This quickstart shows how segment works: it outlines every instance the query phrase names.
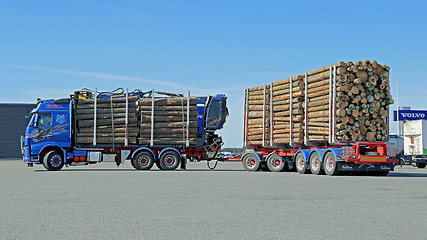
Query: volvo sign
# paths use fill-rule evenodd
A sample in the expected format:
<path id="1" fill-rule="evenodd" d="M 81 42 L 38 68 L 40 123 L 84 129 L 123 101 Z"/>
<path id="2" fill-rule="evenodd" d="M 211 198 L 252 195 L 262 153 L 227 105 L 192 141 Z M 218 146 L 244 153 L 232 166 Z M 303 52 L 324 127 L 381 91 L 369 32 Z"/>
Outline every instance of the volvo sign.
<path id="1" fill-rule="evenodd" d="M 394 111 L 394 121 L 400 120 L 398 121 L 411 120 L 418 120 L 422 119 L 427 120 L 427 111 L 415 110 L 399 110 L 398 113 L 398 120 L 396 111 Z"/>

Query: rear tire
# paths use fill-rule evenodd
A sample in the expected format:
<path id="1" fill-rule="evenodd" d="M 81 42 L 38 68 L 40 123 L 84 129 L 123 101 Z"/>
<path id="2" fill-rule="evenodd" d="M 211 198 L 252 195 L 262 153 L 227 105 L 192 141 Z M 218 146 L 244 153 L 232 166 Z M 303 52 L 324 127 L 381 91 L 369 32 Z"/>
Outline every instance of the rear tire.
<path id="1" fill-rule="evenodd" d="M 137 153 L 134 158 L 132 158 L 131 162 L 133 167 L 137 170 L 150 170 L 155 162 L 153 154 L 147 151 L 143 151 L 138 153 Z"/>
<path id="2" fill-rule="evenodd" d="M 323 162 L 323 168 L 326 174 L 330 176 L 337 175 L 339 171 L 338 171 L 337 167 L 337 163 L 335 157 L 335 156 L 332 152 L 328 152 L 325 156 Z"/>
<path id="3" fill-rule="evenodd" d="M 268 156 L 266 161 L 268 169 L 273 172 L 279 172 L 284 170 L 286 164 L 285 163 L 283 160 L 283 159 L 284 158 L 277 154 L 272 154 Z"/>
<path id="4" fill-rule="evenodd" d="M 244 169 L 246 169 L 248 171 L 256 171 L 259 169 L 260 165 L 259 159 L 257 155 L 254 153 L 248 153 L 242 158 L 242 162 Z"/>
<path id="5" fill-rule="evenodd" d="M 178 166 L 181 160 L 181 159 L 180 155 L 176 152 L 172 150 L 167 150 L 169 151 L 166 151 L 160 156 L 159 161 L 159 165 L 161 166 L 162 170 L 175 170 Z"/>
<path id="6" fill-rule="evenodd" d="M 64 160 L 61 152 L 60 152 L 56 150 L 52 150 L 45 155 L 43 159 L 43 166 L 49 171 L 57 171 L 61 170 L 64 165 Z"/>
<path id="7" fill-rule="evenodd" d="M 305 174 L 309 172 L 309 169 L 307 167 L 307 163 L 305 162 L 305 158 L 303 154 L 303 153 L 299 152 L 295 157 L 295 163 L 297 171 L 301 174 Z"/>
<path id="8" fill-rule="evenodd" d="M 317 175 L 321 175 L 325 174 L 325 172 L 323 168 L 321 160 L 319 155 L 318 152 L 312 152 L 312 153 L 309 158 L 310 168 L 312 174 Z"/>
<path id="9" fill-rule="evenodd" d="M 426 163 L 422 162 L 417 162 L 416 165 L 417 168 L 425 168 L 426 167 Z"/>

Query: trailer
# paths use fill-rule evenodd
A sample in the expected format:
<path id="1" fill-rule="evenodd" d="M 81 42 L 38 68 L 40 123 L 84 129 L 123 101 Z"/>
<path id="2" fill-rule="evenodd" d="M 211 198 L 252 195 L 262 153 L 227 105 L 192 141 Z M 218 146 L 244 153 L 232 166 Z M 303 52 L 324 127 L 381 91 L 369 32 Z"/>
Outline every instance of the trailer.
<path id="1" fill-rule="evenodd" d="M 161 92 L 152 90 L 145 92 L 138 90 L 131 92 L 120 89 L 110 92 L 101 92 L 85 89 L 75 92 L 68 98 L 53 100 L 38 100 L 36 108 L 31 111 L 31 119 L 27 127 L 25 136 L 21 136 L 21 148 L 24 162 L 31 167 L 35 164 L 42 164 L 48 170 L 61 170 L 63 166 L 86 165 L 104 162 L 110 162 L 119 165 L 123 164 L 125 160 L 130 160 L 133 167 L 138 170 L 150 170 L 155 163 L 160 170 L 174 170 L 180 165 L 184 170 L 188 161 L 214 160 L 223 145 L 222 138 L 215 132 L 223 127 L 229 112 L 226 103 L 227 97 L 222 94 L 211 96 L 191 97 L 189 91 L 186 95 Z"/>
<path id="2" fill-rule="evenodd" d="M 302 174 L 308 173 L 334 175 L 344 172 L 362 172 L 374 175 L 385 175 L 394 170 L 394 166 L 398 161 L 393 154 L 388 154 L 388 105 L 394 103 L 391 98 L 388 77 L 389 66 L 380 65 L 375 61 L 364 62 L 341 62 L 293 77 L 261 86 L 245 89 L 244 122 L 243 146 L 249 150 L 241 156 L 243 167 L 249 171 L 256 171 L 262 169 L 272 171 L 295 170 Z"/>

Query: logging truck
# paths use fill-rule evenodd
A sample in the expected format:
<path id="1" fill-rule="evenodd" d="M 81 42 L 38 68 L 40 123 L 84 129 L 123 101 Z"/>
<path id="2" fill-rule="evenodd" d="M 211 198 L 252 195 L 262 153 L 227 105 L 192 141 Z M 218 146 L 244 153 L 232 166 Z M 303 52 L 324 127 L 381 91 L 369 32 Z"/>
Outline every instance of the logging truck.
<path id="1" fill-rule="evenodd" d="M 41 164 L 48 170 L 60 170 L 65 165 L 86 165 L 104 162 L 113 162 L 118 166 L 126 160 L 130 160 L 133 167 L 138 170 L 150 170 L 155 163 L 160 170 L 175 170 L 181 163 L 181 168 L 185 169 L 186 161 L 210 160 L 215 158 L 223 144 L 222 138 L 214 133 L 223 127 L 228 114 L 225 95 L 221 94 L 203 97 L 191 97 L 189 91 L 186 97 L 182 94 L 176 94 L 154 91 L 143 92 L 139 90 L 130 92 L 119 89 L 112 92 L 101 92 L 85 89 L 75 92 L 69 98 L 54 100 L 39 100 L 36 108 L 31 111 L 31 118 L 27 127 L 25 136 L 20 137 L 24 163 L 31 167 L 35 164 Z"/>
<path id="2" fill-rule="evenodd" d="M 335 175 L 341 172 L 367 172 L 374 175 L 385 175 L 394 170 L 394 166 L 397 161 L 392 154 L 388 154 L 387 147 L 389 124 L 389 105 L 394 103 L 390 95 L 389 76 L 390 67 L 368 60 L 363 62 L 340 62 L 293 77 L 261 86 L 245 89 L 243 146 L 250 150 L 241 156 L 243 167 L 249 171 L 264 169 L 272 171 L 281 171 L 287 168 L 291 171 L 295 169 L 302 174 L 306 173 Z"/>

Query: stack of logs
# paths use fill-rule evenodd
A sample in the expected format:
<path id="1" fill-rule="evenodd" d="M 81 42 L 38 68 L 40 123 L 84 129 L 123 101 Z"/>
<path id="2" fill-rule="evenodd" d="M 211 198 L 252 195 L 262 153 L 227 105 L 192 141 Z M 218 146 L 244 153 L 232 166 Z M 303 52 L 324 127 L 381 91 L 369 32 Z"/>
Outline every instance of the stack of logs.
<path id="1" fill-rule="evenodd" d="M 337 64 L 337 129 L 337 140 L 366 141 L 388 141 L 388 132 L 389 124 L 384 119 L 389 116 L 389 105 L 394 103 L 390 93 L 389 74 L 390 67 L 385 65 L 381 65 L 374 61 L 365 60 L 367 61 L 351 62 L 345 63 L 341 62 Z"/>
<path id="2" fill-rule="evenodd" d="M 128 120 L 127 129 L 125 124 L 126 114 L 126 98 L 101 99 L 97 99 L 96 106 L 96 144 L 124 144 L 126 135 L 128 139 L 128 144 L 137 144 L 137 139 L 138 131 L 136 111 L 136 97 L 130 97 L 128 100 Z M 76 113 L 75 117 L 76 121 L 76 144 L 93 144 L 94 128 L 94 99 L 87 98 L 89 99 L 76 99 Z"/>
<path id="3" fill-rule="evenodd" d="M 138 100 L 139 118 L 139 137 L 138 139 L 139 145 L 145 145 L 150 144 L 151 138 L 151 132 L 153 128 L 153 145 L 184 145 L 188 139 L 190 145 L 196 145 L 196 135 L 198 131 L 197 116 L 197 97 L 190 97 L 189 114 L 190 119 L 188 129 L 188 137 L 187 134 L 187 97 L 168 97 L 166 98 L 154 98 L 154 124 L 152 129 L 152 98 L 142 98 Z"/>
<path id="4" fill-rule="evenodd" d="M 381 65 L 376 62 L 367 60 L 363 62 L 341 62 L 309 72 L 305 74 L 272 83 L 264 86 L 247 89 L 246 97 L 247 125 L 247 145 L 263 145 L 272 146 L 276 144 L 288 144 L 290 140 L 291 125 L 290 118 L 290 96 L 292 91 L 292 122 L 293 142 L 303 144 L 305 127 L 304 109 L 305 105 L 304 99 L 307 97 L 307 123 L 308 141 L 327 141 L 329 134 L 329 123 L 331 66 L 336 66 L 336 140 L 355 141 L 388 141 L 388 124 L 385 120 L 389 114 L 389 105 L 394 103 L 390 95 L 389 76 L 389 66 Z M 307 96 L 305 94 L 305 75 L 307 75 Z M 292 81 L 292 89 L 289 86 Z"/>

